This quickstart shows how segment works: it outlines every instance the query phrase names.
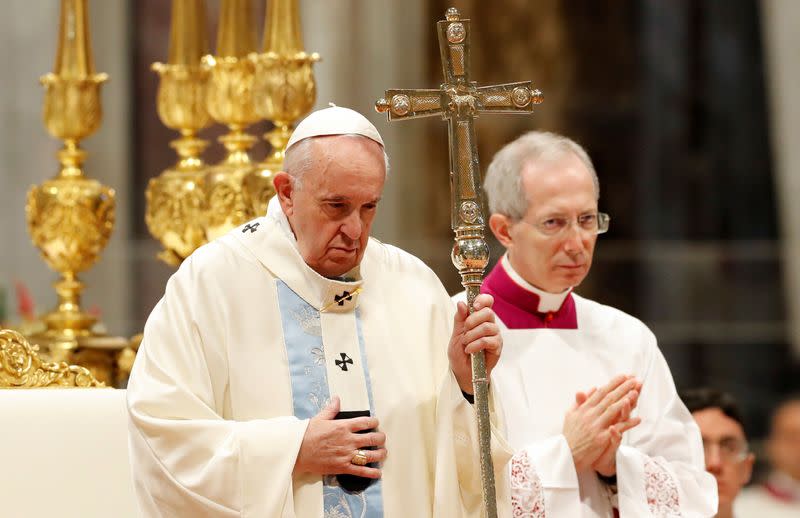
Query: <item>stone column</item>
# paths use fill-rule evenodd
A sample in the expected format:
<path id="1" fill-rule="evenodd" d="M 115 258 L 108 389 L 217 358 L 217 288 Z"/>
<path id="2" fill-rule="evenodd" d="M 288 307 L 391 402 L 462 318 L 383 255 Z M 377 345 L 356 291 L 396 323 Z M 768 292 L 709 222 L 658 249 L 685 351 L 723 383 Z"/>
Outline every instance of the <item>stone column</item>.
<path id="1" fill-rule="evenodd" d="M 767 92 L 770 110 L 771 136 L 777 196 L 782 235 L 783 267 L 789 337 L 796 355 L 800 358 L 800 205 L 797 201 L 800 194 L 800 138 L 800 98 L 797 94 L 797 87 L 800 83 L 800 62 L 797 58 L 800 47 L 800 34 L 797 30 L 797 23 L 800 18 L 800 3 L 795 0 L 761 0 L 763 30 L 766 59 Z"/>

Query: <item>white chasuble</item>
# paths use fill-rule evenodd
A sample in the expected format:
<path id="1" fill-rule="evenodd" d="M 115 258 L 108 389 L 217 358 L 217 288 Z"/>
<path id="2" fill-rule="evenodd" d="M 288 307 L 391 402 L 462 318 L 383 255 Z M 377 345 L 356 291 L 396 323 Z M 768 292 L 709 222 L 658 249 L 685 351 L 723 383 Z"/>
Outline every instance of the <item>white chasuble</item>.
<path id="1" fill-rule="evenodd" d="M 482 515 L 475 412 L 462 396 L 445 356 L 452 328 L 452 304 L 438 279 L 421 261 L 394 247 L 370 239 L 361 264 L 349 280 L 324 279 L 305 264 L 296 249 L 281 213 L 256 219 L 205 246 L 188 258 L 168 282 L 165 294 L 150 315 L 128 388 L 131 456 L 138 499 L 145 516 L 220 516 L 326 518 L 478 517 Z M 380 421 L 379 430 L 385 433 L 388 457 L 381 467 L 383 476 L 363 490 L 347 491 L 337 476 L 297 475 L 292 472 L 310 418 L 317 414 L 334 394 L 340 397 L 342 412 L 368 412 Z M 492 446 L 497 478 L 502 488 L 507 486 L 505 465 L 511 455 L 500 434 L 499 412 L 494 413 Z M 501 517 L 510 515 L 508 507 L 500 509 Z M 499 490 L 501 504 L 510 499 Z"/>
<path id="2" fill-rule="evenodd" d="M 701 438 L 695 422 L 677 395 L 670 372 L 653 335 L 640 321 L 618 310 L 583 298 L 569 292 L 550 294 L 536 289 L 519 277 L 504 257 L 486 278 L 481 291 L 493 295 L 505 346 L 491 380 L 503 410 L 508 442 L 515 452 L 509 466 L 513 515 L 528 518 L 579 518 L 710 517 L 716 514 L 717 494 L 715 479 L 705 471 Z M 625 433 L 616 456 L 616 486 L 602 481 L 594 471 L 576 472 L 570 448 L 562 434 L 565 413 L 574 405 L 576 393 L 603 386 L 618 374 L 633 375 L 644 383 L 634 415 L 641 417 L 642 423 Z"/>

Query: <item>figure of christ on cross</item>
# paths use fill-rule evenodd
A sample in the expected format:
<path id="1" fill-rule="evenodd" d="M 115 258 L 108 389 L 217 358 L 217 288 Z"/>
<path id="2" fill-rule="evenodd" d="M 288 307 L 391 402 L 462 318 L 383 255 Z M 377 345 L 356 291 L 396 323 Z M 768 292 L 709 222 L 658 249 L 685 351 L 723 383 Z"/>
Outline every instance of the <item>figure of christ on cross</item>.
<path id="1" fill-rule="evenodd" d="M 467 296 L 467 307 L 471 312 L 474 299 L 479 293 L 484 271 L 489 261 L 489 249 L 484 237 L 485 223 L 483 195 L 473 119 L 482 113 L 532 113 L 534 105 L 544 102 L 540 90 L 533 89 L 530 81 L 479 87 L 470 78 L 470 21 L 462 18 L 456 8 L 449 8 L 446 13 L 446 19 L 438 22 L 437 27 L 444 82 L 438 89 L 389 89 L 384 97 L 376 102 L 376 110 L 387 113 L 389 121 L 400 120 L 440 115 L 448 124 L 451 191 L 451 226 L 455 233 L 455 242 L 452 252 L 452 261 L 459 271 Z M 494 477 L 490 453 L 490 429 L 488 395 L 488 383 L 484 353 L 472 354 L 473 391 L 476 408 L 481 452 L 481 474 L 486 515 L 491 518 L 497 517 Z"/>

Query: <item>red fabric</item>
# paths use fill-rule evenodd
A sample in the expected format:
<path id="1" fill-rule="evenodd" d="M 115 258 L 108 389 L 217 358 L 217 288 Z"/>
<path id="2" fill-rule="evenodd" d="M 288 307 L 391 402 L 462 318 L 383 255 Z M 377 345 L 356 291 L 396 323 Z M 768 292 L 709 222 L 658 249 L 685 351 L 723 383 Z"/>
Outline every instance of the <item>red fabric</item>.
<path id="1" fill-rule="evenodd" d="M 558 311 L 542 313 L 538 311 L 540 296 L 518 285 L 508 274 L 502 265 L 502 261 L 498 261 L 496 265 L 485 279 L 481 287 L 481 293 L 487 293 L 493 296 L 495 301 L 493 308 L 496 314 L 509 329 L 533 329 L 542 328 L 565 329 L 577 329 L 577 318 L 574 300 L 571 293 L 567 296 Z"/>
<path id="2" fill-rule="evenodd" d="M 33 299 L 27 287 L 21 282 L 17 281 L 16 283 L 17 307 L 18 312 L 21 317 L 26 320 L 32 320 L 35 315 L 35 309 Z"/>
<path id="3" fill-rule="evenodd" d="M 792 494 L 768 482 L 763 485 L 764 489 L 773 497 L 778 500 L 783 502 L 790 503 L 796 502 L 798 500 Z"/>

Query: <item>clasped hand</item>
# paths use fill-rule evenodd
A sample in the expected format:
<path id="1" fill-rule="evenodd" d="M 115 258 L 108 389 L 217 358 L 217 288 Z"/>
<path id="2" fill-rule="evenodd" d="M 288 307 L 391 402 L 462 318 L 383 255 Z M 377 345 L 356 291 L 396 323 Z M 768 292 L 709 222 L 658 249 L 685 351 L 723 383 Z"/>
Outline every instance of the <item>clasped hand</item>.
<path id="1" fill-rule="evenodd" d="M 372 467 L 354 465 L 351 461 L 356 450 L 369 447 L 374 449 L 364 450 L 369 464 L 383 462 L 387 456 L 385 433 L 377 431 L 358 433 L 367 430 L 377 430 L 379 423 L 375 417 L 363 417 L 334 420 L 340 409 L 339 397 L 333 397 L 329 405 L 309 421 L 294 467 L 294 474 L 310 473 L 322 475 L 347 474 L 374 479 L 381 478 L 381 469 Z M 463 392 L 472 393 L 470 354 L 484 349 L 486 356 L 487 376 L 497 363 L 502 345 L 502 339 L 492 310 L 493 298 L 488 295 L 479 295 L 474 302 L 474 311 L 471 315 L 463 302 L 459 303 L 454 320 L 454 327 L 448 350 L 451 368 Z"/>
<path id="2" fill-rule="evenodd" d="M 591 469 L 604 476 L 616 475 L 616 453 L 621 441 L 623 433 L 638 425 L 642 420 L 638 417 L 631 417 L 631 413 L 636 407 L 642 384 L 632 376 L 620 375 L 601 388 L 593 388 L 586 393 L 580 392 L 576 394 L 575 403 L 566 414 L 563 427 L 563 434 L 571 450 L 576 471 L 580 472 Z"/>
<path id="3" fill-rule="evenodd" d="M 362 433 L 356 433 L 365 430 L 377 430 L 379 423 L 375 417 L 360 417 L 348 419 L 334 420 L 340 409 L 340 400 L 335 395 L 331 401 L 323 410 L 310 420 L 298 453 L 294 469 L 294 474 L 311 473 L 321 475 L 348 474 L 374 479 L 381 478 L 381 469 L 351 464 L 355 450 L 371 447 L 375 450 L 363 450 L 369 463 L 383 462 L 387 456 L 385 445 L 386 437 L 384 433 L 377 431 Z"/>

